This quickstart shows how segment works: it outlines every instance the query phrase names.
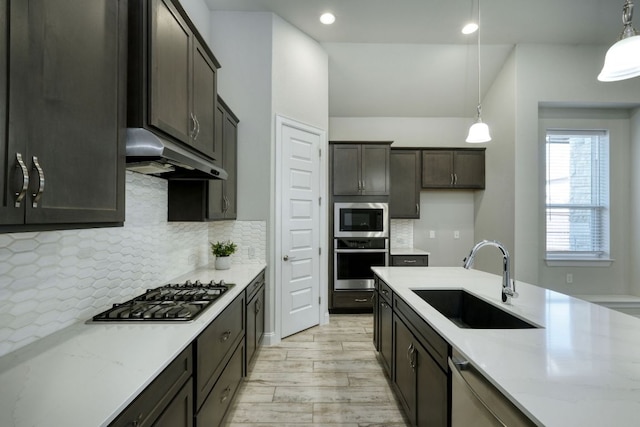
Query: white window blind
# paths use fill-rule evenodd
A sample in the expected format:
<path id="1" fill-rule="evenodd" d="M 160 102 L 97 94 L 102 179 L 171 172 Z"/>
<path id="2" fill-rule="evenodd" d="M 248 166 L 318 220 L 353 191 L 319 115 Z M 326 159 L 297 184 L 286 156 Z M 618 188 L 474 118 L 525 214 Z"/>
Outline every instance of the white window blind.
<path id="1" fill-rule="evenodd" d="M 546 258 L 551 259 L 597 259 L 609 257 L 609 139 L 607 131 L 595 130 L 547 130 L 546 139 Z"/>

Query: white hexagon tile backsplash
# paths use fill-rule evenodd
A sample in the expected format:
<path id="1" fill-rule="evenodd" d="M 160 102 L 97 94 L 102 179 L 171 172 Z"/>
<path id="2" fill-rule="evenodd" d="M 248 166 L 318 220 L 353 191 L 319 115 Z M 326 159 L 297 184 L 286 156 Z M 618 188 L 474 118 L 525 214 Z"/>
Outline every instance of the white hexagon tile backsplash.
<path id="1" fill-rule="evenodd" d="M 263 263 L 266 258 L 266 225 L 264 221 L 229 221 L 209 223 L 167 223 L 167 181 L 158 178 L 127 172 L 126 195 L 126 219 L 124 227 L 0 234 L 0 356 L 6 354 L 78 321 L 84 321 L 113 304 L 135 296 L 148 288 L 159 286 L 176 276 L 184 274 L 211 261 L 209 241 L 233 239 L 240 248 L 231 261 L 235 263 Z"/>

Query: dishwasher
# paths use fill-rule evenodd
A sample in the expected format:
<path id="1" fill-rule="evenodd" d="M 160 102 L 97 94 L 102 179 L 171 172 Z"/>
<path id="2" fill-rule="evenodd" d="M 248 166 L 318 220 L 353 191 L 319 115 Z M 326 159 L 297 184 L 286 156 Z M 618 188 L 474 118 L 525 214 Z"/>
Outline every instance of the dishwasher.
<path id="1" fill-rule="evenodd" d="M 457 427 L 522 427 L 537 426 L 516 407 L 469 362 L 458 352 L 454 348 L 448 362 L 451 372 L 452 397 L 451 406 L 451 427 Z"/>

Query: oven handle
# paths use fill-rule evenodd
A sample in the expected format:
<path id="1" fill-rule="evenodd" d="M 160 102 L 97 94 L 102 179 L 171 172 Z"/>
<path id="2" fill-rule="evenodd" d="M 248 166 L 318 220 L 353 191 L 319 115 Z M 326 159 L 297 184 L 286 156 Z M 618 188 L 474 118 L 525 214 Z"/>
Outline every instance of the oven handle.
<path id="1" fill-rule="evenodd" d="M 364 253 L 389 253 L 388 249 L 334 249 L 335 254 L 336 253 Z"/>

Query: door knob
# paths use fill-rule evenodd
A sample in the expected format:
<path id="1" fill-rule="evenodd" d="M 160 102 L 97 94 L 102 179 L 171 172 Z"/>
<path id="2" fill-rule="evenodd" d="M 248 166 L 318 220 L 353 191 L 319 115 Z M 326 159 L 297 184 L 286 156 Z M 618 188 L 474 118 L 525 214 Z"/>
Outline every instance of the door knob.
<path id="1" fill-rule="evenodd" d="M 283 258 L 284 261 L 287 261 L 291 259 L 292 260 L 296 258 L 292 256 L 292 257 L 287 256 L 289 255 L 284 255 Z"/>

